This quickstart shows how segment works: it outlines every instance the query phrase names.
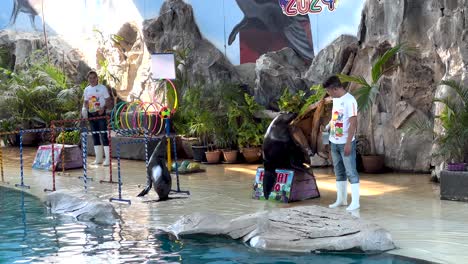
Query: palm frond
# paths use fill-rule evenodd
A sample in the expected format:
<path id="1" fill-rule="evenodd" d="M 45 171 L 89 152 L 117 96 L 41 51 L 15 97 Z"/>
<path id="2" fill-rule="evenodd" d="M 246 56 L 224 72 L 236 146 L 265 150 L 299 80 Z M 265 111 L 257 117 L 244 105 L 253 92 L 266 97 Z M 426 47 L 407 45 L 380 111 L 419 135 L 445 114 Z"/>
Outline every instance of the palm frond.
<path id="1" fill-rule="evenodd" d="M 54 81 L 54 83 L 62 89 L 65 89 L 68 85 L 68 80 L 66 74 L 61 70 L 53 65 L 49 64 L 45 64 L 42 69 L 49 77 L 50 79 Z"/>
<path id="2" fill-rule="evenodd" d="M 362 111 L 365 112 L 371 108 L 375 101 L 378 94 L 379 94 L 378 85 L 373 85 L 371 86 L 363 86 L 357 89 L 353 94 L 356 98 L 356 100 L 358 104 L 358 111 Z"/>
<path id="3" fill-rule="evenodd" d="M 416 117 L 418 118 L 413 118 L 411 121 L 407 122 L 403 129 L 406 133 L 418 135 L 423 134 L 432 134 L 434 130 L 434 124 L 428 118 Z"/>
<path id="4" fill-rule="evenodd" d="M 340 80 L 342 83 L 346 83 L 351 82 L 359 84 L 363 86 L 370 86 L 370 85 L 363 76 L 356 76 L 341 74 L 337 74 L 337 76 Z"/>
<path id="5" fill-rule="evenodd" d="M 396 46 L 388 50 L 380 57 L 377 60 L 374 64 L 371 71 L 372 81 L 373 83 L 377 82 L 380 78 L 383 72 L 383 68 L 388 61 L 402 50 L 402 44 L 397 44 Z"/>
<path id="6" fill-rule="evenodd" d="M 452 89 L 460 96 L 462 101 L 463 101 L 464 106 L 468 106 L 468 87 L 461 87 L 463 86 L 459 83 L 453 80 L 444 80 L 440 82 L 442 83 L 440 84 L 448 86 Z"/>
<path id="7" fill-rule="evenodd" d="M 443 104 L 447 109 L 449 113 L 447 114 L 452 115 L 462 111 L 462 108 L 460 104 L 456 102 L 457 101 L 453 99 L 453 97 L 448 96 L 450 97 L 441 98 L 437 98 L 432 101 L 437 102 Z"/>
<path id="8" fill-rule="evenodd" d="M 64 119 L 76 119 L 80 117 L 80 113 L 77 111 L 71 111 L 64 113 L 62 117 Z"/>
<path id="9" fill-rule="evenodd" d="M 30 94 L 39 93 L 47 93 L 45 94 L 50 93 L 52 92 L 51 90 L 48 86 L 44 85 L 40 85 L 35 87 L 30 91 Z"/>

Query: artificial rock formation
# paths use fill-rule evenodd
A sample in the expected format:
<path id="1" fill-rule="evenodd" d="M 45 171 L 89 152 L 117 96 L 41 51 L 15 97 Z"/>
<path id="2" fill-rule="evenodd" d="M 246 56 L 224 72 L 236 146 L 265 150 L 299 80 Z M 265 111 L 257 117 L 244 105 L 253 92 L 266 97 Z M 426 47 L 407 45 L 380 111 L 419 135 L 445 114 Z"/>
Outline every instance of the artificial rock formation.
<path id="1" fill-rule="evenodd" d="M 252 247 L 267 250 L 298 252 L 333 251 L 348 251 L 357 249 L 366 252 L 382 252 L 396 248 L 395 247 L 390 234 L 384 229 L 374 224 L 363 221 L 344 212 L 317 206 L 304 206 L 285 209 L 279 209 L 269 212 L 262 212 L 243 216 L 230 220 L 215 214 L 209 214 L 197 213 L 185 216 L 170 226 L 160 229 L 177 237 L 194 234 L 222 235 L 235 239 L 241 239 Z"/>
<path id="2" fill-rule="evenodd" d="M 37 60 L 47 61 L 47 54 L 43 34 L 35 32 L 28 33 L 24 32 L 19 32 L 8 30 L 0 30 L 0 47 L 5 48 L 9 54 L 9 66 L 13 69 L 20 69 L 26 67 Z M 86 63 L 83 54 L 77 49 L 72 48 L 63 40 L 57 36 L 48 37 L 48 46 L 50 58 L 50 62 L 59 68 L 63 68 L 69 77 L 75 82 L 80 82 L 85 79 L 86 74 L 90 69 Z"/>
<path id="3" fill-rule="evenodd" d="M 307 70 L 307 64 L 292 48 L 285 48 L 279 51 L 270 52 L 263 55 L 257 60 L 255 70 L 256 75 L 254 95 L 257 102 L 271 109 L 277 109 L 277 101 L 279 100 L 283 90 L 287 88 L 291 93 L 295 93 L 300 90 L 306 91 L 308 87 L 305 81 L 301 77 L 303 73 Z"/>
<path id="4" fill-rule="evenodd" d="M 426 118 L 433 121 L 436 114 L 440 113 L 440 108 L 434 107 L 433 99 L 447 92 L 447 88 L 438 85 L 442 79 L 454 78 L 467 84 L 468 80 L 466 76 L 468 57 L 468 39 L 467 28 L 468 0 L 444 0 L 414 1 L 404 0 L 388 1 L 367 1 L 364 8 L 358 37 L 360 45 L 352 70 L 351 74 L 364 76 L 367 80 L 371 79 L 370 68 L 375 59 L 389 48 L 399 43 L 404 43 L 418 49 L 415 53 L 407 55 L 399 55 L 395 62 L 399 64 L 398 68 L 386 74 L 381 81 L 380 99 L 373 111 L 376 122 L 374 122 L 375 140 L 378 153 L 385 155 L 385 162 L 387 166 L 398 170 L 419 171 L 429 171 L 431 164 L 432 135 L 422 134 L 415 135 L 406 133 L 404 127 L 407 122 L 416 118 Z M 369 135 L 367 115 L 361 115 L 359 129 L 361 133 Z M 349 89 L 354 90 L 359 86 L 352 84 Z"/>
<path id="5" fill-rule="evenodd" d="M 189 82 L 193 84 L 198 83 L 217 84 L 222 83 L 239 83 L 239 77 L 235 68 L 228 60 L 221 51 L 203 37 L 195 21 L 192 6 L 181 0 L 166 0 L 161 7 L 159 17 L 145 21 L 143 30 L 146 44 L 150 53 L 164 52 L 170 50 L 177 50 L 179 51 L 188 50 L 188 55 L 184 62 L 185 67 L 181 68 Z"/>
<path id="6" fill-rule="evenodd" d="M 303 77 L 308 81 L 310 85 L 323 83 L 329 76 L 339 73 L 341 73 L 347 62 L 350 57 L 351 56 L 356 54 L 358 49 L 358 39 L 354 36 L 346 35 L 342 35 L 336 39 L 330 44 L 319 52 L 312 62 L 309 68 Z"/>
<path id="7" fill-rule="evenodd" d="M 120 221 L 120 217 L 113 206 L 113 205 L 107 202 L 103 202 L 94 197 L 87 195 L 70 194 L 69 191 L 56 191 L 47 195 L 45 203 L 50 208 L 52 213 L 71 215 L 80 221 L 88 221 L 100 224 L 111 225 Z"/>
<path id="8" fill-rule="evenodd" d="M 110 37 L 101 36 L 98 42 L 98 47 L 96 51 L 97 67 L 98 72 L 105 76 L 110 86 L 116 89 L 121 97 L 126 97 L 131 93 L 135 97 L 139 98 L 141 91 L 150 86 L 148 82 L 150 67 L 150 55 L 146 48 L 143 38 L 143 34 L 140 28 L 134 23 L 127 22 L 121 26 L 118 32 L 114 35 Z"/>

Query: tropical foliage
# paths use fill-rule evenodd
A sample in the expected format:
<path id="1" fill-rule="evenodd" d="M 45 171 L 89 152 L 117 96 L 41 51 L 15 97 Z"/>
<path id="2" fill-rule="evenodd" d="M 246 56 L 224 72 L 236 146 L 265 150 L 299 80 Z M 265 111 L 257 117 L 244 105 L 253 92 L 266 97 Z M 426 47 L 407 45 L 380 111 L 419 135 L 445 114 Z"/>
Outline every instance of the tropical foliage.
<path id="1" fill-rule="evenodd" d="M 435 101 L 444 104 L 444 109 L 439 117 L 437 117 L 441 122 L 444 132 L 436 137 L 439 144 L 440 149 L 438 154 L 443 156 L 446 160 L 450 161 L 452 160 L 462 162 L 468 146 L 468 87 L 464 87 L 459 83 L 452 80 L 441 81 L 443 85 L 447 85 L 449 87 L 455 92 L 455 96 L 448 96 L 436 99 Z"/>
<path id="2" fill-rule="evenodd" d="M 403 44 L 399 44 L 394 47 L 387 50 L 383 55 L 378 57 L 371 69 L 371 79 L 369 83 L 363 76 L 357 76 L 341 74 L 337 74 L 343 84 L 348 82 L 358 84 L 359 86 L 353 94 L 356 98 L 358 105 L 358 111 L 367 113 L 369 116 L 369 125 L 368 129 L 369 131 L 370 155 L 375 155 L 376 153 L 373 125 L 374 123 L 372 112 L 372 110 L 377 101 L 380 90 L 380 80 L 382 76 L 396 68 L 399 64 L 391 64 L 391 59 L 401 53 L 406 54 L 415 50 Z"/>
<path id="3" fill-rule="evenodd" d="M 307 92 L 300 90 L 294 94 L 290 94 L 289 89 L 284 90 L 278 102 L 278 104 L 280 111 L 290 112 L 297 113 L 301 115 L 306 111 L 309 106 L 317 102 L 323 98 L 326 94 L 326 92 L 320 84 L 311 87 L 310 90 L 311 95 L 307 97 Z"/>
<path id="4" fill-rule="evenodd" d="M 65 73 L 53 65 L 43 62 L 37 62 L 28 67 L 15 71 L 8 69 L 2 68 L 3 73 L 0 77 L 0 107 L 3 111 L 3 116 L 8 117 L 16 123 L 16 128 L 32 128 L 45 127 L 49 126 L 52 120 L 68 118 L 73 118 L 78 116 L 78 109 L 80 109 L 83 87 L 74 87 L 68 79 Z"/>

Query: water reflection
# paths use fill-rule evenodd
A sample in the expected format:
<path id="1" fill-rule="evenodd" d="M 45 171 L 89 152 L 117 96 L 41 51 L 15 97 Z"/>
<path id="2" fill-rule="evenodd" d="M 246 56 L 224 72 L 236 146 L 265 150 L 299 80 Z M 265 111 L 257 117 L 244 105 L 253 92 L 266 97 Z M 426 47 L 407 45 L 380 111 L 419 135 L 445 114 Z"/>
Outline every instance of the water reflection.
<path id="1" fill-rule="evenodd" d="M 131 223 L 116 224 L 112 226 L 103 226 L 90 223 L 78 223 L 71 217 L 53 215 L 44 207 L 40 201 L 26 193 L 0 187 L 0 207 L 1 211 L 0 220 L 0 263 L 23 262 L 55 262 L 88 263 L 214 263 L 366 263 L 426 263 L 420 261 L 410 260 L 388 255 L 336 254 L 296 254 L 259 251 L 241 243 L 220 237 L 189 237 L 182 240 L 174 240 L 154 229 L 135 229 Z"/>

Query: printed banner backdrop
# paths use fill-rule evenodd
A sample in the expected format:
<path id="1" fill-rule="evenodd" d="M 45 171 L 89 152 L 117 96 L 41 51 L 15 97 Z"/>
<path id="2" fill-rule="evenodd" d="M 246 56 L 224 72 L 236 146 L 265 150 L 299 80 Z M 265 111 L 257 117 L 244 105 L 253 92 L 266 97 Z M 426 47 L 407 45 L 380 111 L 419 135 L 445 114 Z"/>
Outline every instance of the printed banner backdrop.
<path id="1" fill-rule="evenodd" d="M 288 170 L 277 169 L 276 172 L 277 178 L 276 183 L 274 187 L 272 192 L 269 197 L 269 200 L 278 201 L 285 203 L 288 203 L 291 195 L 291 188 L 294 176 L 294 171 Z M 264 168 L 258 168 L 257 170 L 254 184 L 253 199 L 261 200 L 265 200 L 263 193 L 263 186 Z"/>
<path id="2" fill-rule="evenodd" d="M 226 54 L 233 64 L 248 62 L 254 62 L 261 54 L 287 46 L 293 46 L 305 57 L 315 54 L 339 35 L 344 33 L 356 35 L 364 0 L 340 0 L 336 6 L 336 11 L 331 12 L 324 8 L 323 12 L 306 16 L 287 17 L 283 14 L 278 0 L 221 0 L 217 1 L 195 0 L 185 0 L 192 5 L 197 23 L 204 37 Z M 116 33 L 119 28 L 126 22 L 135 22 L 140 26 L 145 19 L 154 18 L 158 16 L 163 0 L 11 0 L 1 0 L 0 5 L 0 29 L 7 29 L 19 31 L 42 31 L 42 17 L 44 16 L 49 34 L 58 34 L 68 42 L 73 47 L 78 48 L 85 54 L 89 54 L 90 64 L 95 63 L 95 42 L 95 30 L 108 34 Z"/>

